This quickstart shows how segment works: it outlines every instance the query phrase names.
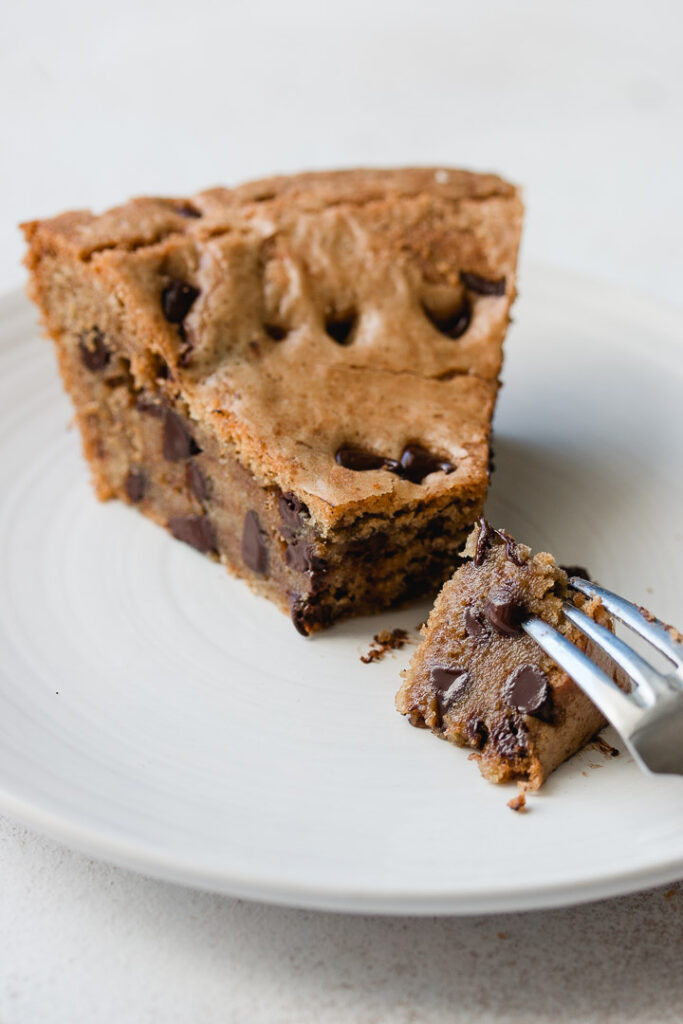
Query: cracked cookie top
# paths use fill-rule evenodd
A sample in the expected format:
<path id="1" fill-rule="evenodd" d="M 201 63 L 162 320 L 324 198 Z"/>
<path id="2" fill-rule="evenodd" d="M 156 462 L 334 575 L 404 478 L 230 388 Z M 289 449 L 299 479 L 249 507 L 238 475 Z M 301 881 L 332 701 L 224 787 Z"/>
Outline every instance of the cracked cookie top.
<path id="1" fill-rule="evenodd" d="M 260 478 L 301 494 L 324 527 L 361 511 L 389 511 L 426 499 L 445 502 L 476 496 L 486 487 L 489 427 L 497 390 L 504 336 L 515 291 L 515 270 L 523 207 L 517 190 L 498 177 L 442 168 L 413 169 L 344 171 L 276 177 L 230 189 L 216 188 L 187 199 L 137 199 L 98 217 L 81 211 L 23 226 L 31 245 L 28 263 L 35 270 L 42 259 L 78 261 L 90 284 L 102 293 L 103 321 L 79 326 L 124 335 L 137 387 L 182 396 L 194 418 L 208 422 Z"/>

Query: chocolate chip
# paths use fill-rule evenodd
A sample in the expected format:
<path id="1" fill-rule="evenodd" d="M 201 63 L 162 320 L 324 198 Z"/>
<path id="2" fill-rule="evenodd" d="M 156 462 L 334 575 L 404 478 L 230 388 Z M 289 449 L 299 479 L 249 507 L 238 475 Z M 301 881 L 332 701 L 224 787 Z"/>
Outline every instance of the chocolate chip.
<path id="1" fill-rule="evenodd" d="M 418 484 L 427 476 L 435 472 L 441 471 L 448 474 L 455 470 L 455 466 L 446 459 L 435 455 L 418 443 L 410 443 L 405 446 L 399 462 L 398 474 L 413 483 Z"/>
<path id="2" fill-rule="evenodd" d="M 349 344 L 351 339 L 351 334 L 356 322 L 356 318 L 355 314 L 350 314 L 345 316 L 334 316 L 326 318 L 325 327 L 326 333 L 338 344 L 344 346 Z"/>
<path id="3" fill-rule="evenodd" d="M 182 461 L 200 453 L 201 450 L 192 436 L 184 419 L 172 410 L 165 407 L 163 419 L 163 457 L 169 461 Z"/>
<path id="4" fill-rule="evenodd" d="M 267 335 L 274 341 L 279 342 L 285 339 L 288 333 L 287 329 L 279 325 L 271 323 L 264 324 L 264 329 Z"/>
<path id="5" fill-rule="evenodd" d="M 186 480 L 189 489 L 199 502 L 203 503 L 208 500 L 210 494 L 208 485 L 204 476 L 195 462 L 188 462 L 186 468 Z"/>
<path id="6" fill-rule="evenodd" d="M 484 605 L 484 615 L 496 632 L 501 635 L 511 637 L 521 633 L 521 623 L 526 613 L 524 607 L 510 593 L 500 592 L 489 595 Z"/>
<path id="7" fill-rule="evenodd" d="M 111 354 L 104 342 L 104 335 L 96 326 L 89 331 L 80 335 L 78 345 L 82 363 L 89 371 L 94 372 L 102 370 L 110 362 Z"/>
<path id="8" fill-rule="evenodd" d="M 461 272 L 460 277 L 461 281 L 469 290 L 482 295 L 489 296 L 501 296 L 505 294 L 506 284 L 506 277 L 495 280 L 486 278 L 473 273 L 465 272 Z"/>
<path id="9" fill-rule="evenodd" d="M 301 530 L 303 525 L 302 518 L 308 514 L 308 507 L 292 492 L 286 492 L 281 494 L 278 500 L 278 508 L 282 522 L 282 526 L 280 531 L 285 539 L 290 540 L 294 538 Z"/>
<path id="10" fill-rule="evenodd" d="M 526 728 L 521 720 L 516 721 L 509 717 L 505 717 L 492 728 L 490 734 L 490 739 L 497 752 L 503 757 L 512 758 L 517 757 L 526 753 L 527 747 L 526 739 L 527 735 Z"/>
<path id="11" fill-rule="evenodd" d="M 161 305 L 164 316 L 169 323 L 176 324 L 182 323 L 199 294 L 199 290 L 186 282 L 174 278 L 164 289 L 161 294 Z"/>
<path id="12" fill-rule="evenodd" d="M 465 723 L 464 729 L 464 733 L 469 745 L 475 749 L 480 750 L 484 747 L 488 739 L 488 731 L 484 722 L 474 716 L 470 716 Z"/>
<path id="13" fill-rule="evenodd" d="M 471 321 L 471 310 L 469 302 L 465 302 L 459 308 L 447 315 L 441 315 L 430 310 L 426 306 L 422 306 L 427 317 L 434 326 L 443 334 L 451 339 L 458 339 L 465 333 L 469 326 Z"/>
<path id="14" fill-rule="evenodd" d="M 453 705 L 467 690 L 471 683 L 471 677 L 465 669 L 458 666 L 454 667 L 432 666 L 430 673 L 430 679 L 435 692 L 439 709 L 442 714 L 447 712 Z"/>
<path id="15" fill-rule="evenodd" d="M 344 468 L 356 471 L 363 471 L 385 469 L 391 469 L 395 471 L 399 464 L 394 460 L 387 460 L 383 456 L 354 447 L 344 446 L 337 451 L 335 457 L 337 463 Z"/>
<path id="16" fill-rule="evenodd" d="M 217 545 L 215 536 L 212 526 L 206 516 L 198 515 L 174 517 L 168 521 L 168 528 L 175 538 L 188 544 L 203 553 L 212 551 L 217 553 Z"/>
<path id="17" fill-rule="evenodd" d="M 575 565 L 571 565 L 567 566 L 563 565 L 559 567 L 566 573 L 568 577 L 578 577 L 592 583 L 591 577 L 587 570 L 583 567 Z"/>
<path id="18" fill-rule="evenodd" d="M 144 496 L 146 489 L 146 476 L 140 471 L 129 470 L 124 482 L 124 488 L 129 499 L 134 503 L 141 501 Z"/>
<path id="19" fill-rule="evenodd" d="M 546 675 L 537 667 L 532 664 L 522 664 L 507 677 L 502 692 L 503 697 L 508 706 L 522 713 L 534 716 L 547 722 L 552 721 L 553 713 L 551 692 Z"/>
<path id="20" fill-rule="evenodd" d="M 268 567 L 268 550 L 264 532 L 261 527 L 257 513 L 250 509 L 245 516 L 241 546 L 242 557 L 246 566 L 256 573 L 262 575 L 267 575 Z"/>
<path id="21" fill-rule="evenodd" d="M 190 201 L 186 201 L 179 204 L 175 207 L 175 212 L 184 217 L 189 218 L 200 218 L 202 214 Z"/>
<path id="22" fill-rule="evenodd" d="M 479 618 L 470 607 L 466 607 L 464 615 L 465 628 L 468 635 L 472 638 L 476 640 L 480 639 L 486 636 L 487 632 Z"/>

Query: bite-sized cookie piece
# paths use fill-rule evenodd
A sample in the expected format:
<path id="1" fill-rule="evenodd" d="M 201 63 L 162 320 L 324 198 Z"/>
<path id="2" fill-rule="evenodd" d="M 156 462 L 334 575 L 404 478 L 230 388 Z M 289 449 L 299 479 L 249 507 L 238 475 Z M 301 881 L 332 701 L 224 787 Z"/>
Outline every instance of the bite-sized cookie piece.
<path id="1" fill-rule="evenodd" d="M 473 748 L 482 774 L 493 783 L 524 779 L 530 789 L 537 789 L 550 773 L 606 724 L 604 717 L 568 675 L 523 632 L 520 625 L 526 616 L 536 615 L 555 627 L 617 680 L 617 674 L 608 659 L 563 616 L 562 605 L 567 599 L 602 625 L 612 628 L 612 620 L 598 599 L 589 599 L 568 587 L 568 576 L 548 552 L 532 555 L 529 548 L 516 542 L 503 530 L 494 530 L 483 518 L 470 536 L 464 553 L 470 558 L 442 588 L 423 632 L 424 638 L 412 660 L 396 699 L 396 708 L 416 726 L 426 727 L 456 745 Z"/>
<path id="2" fill-rule="evenodd" d="M 120 497 L 163 525 L 176 537 L 219 560 L 289 612 L 300 632 L 308 633 L 343 615 L 370 612 L 440 586 L 458 563 L 457 553 L 483 506 L 488 482 L 488 440 L 512 298 L 523 207 L 517 189 L 495 176 L 435 168 L 330 172 L 279 177 L 230 189 L 217 188 L 188 199 L 138 199 L 98 217 L 83 211 L 25 225 L 32 293 L 56 346 L 63 379 L 73 403 L 99 498 Z"/>

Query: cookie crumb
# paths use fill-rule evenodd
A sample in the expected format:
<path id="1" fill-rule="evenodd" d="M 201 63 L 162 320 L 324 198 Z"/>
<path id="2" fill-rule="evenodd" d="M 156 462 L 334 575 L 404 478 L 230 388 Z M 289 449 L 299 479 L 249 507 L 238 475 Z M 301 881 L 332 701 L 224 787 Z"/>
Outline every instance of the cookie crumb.
<path id="1" fill-rule="evenodd" d="M 524 790 L 518 794 L 518 795 L 507 802 L 507 806 L 512 810 L 519 813 L 524 813 L 526 810 L 526 796 Z"/>
<path id="2" fill-rule="evenodd" d="M 606 756 L 613 757 L 620 756 L 620 750 L 607 742 L 603 737 L 598 734 L 587 744 L 587 749 L 594 749 Z"/>
<path id="3" fill-rule="evenodd" d="M 367 653 L 360 657 L 361 662 L 368 664 L 382 659 L 386 653 L 392 650 L 401 649 L 405 644 L 408 638 L 408 633 L 406 629 L 397 628 L 391 631 L 385 629 L 374 635 L 373 641 Z"/>

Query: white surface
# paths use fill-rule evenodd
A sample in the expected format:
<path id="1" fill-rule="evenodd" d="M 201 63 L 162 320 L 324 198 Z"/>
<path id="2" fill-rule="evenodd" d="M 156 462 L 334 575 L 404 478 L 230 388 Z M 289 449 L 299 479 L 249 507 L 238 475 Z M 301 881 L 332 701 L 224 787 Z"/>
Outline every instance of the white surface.
<path id="1" fill-rule="evenodd" d="M 523 818 L 504 808 L 510 792 L 482 782 L 466 754 L 410 728 L 393 710 L 393 697 L 411 648 L 370 667 L 358 660 L 375 631 L 416 626 L 429 606 L 349 621 L 305 643 L 278 609 L 119 502 L 102 506 L 93 499 L 76 432 L 65 429 L 70 413 L 48 346 L 38 337 L 28 302 L 19 293 L 0 301 L 0 459 L 8 477 L 0 505 L 0 809 L 81 849 L 151 874 L 228 893 L 307 907 L 434 913 L 536 908 L 605 895 L 683 876 L 683 779 L 644 776 L 628 756 L 606 762 L 590 750 L 557 772 Z M 504 393 L 497 411 L 495 442 L 497 469 L 488 501 L 489 516 L 535 547 L 552 547 L 562 562 L 585 561 L 599 580 L 642 604 L 653 604 L 666 621 L 683 622 L 682 480 L 670 477 L 683 431 L 683 360 L 678 346 L 683 314 L 559 272 L 527 271 L 523 279 L 525 318 L 512 332 Z M 655 543 L 634 544 L 644 522 L 657 522 Z M 548 372 L 548 338 L 554 338 L 553 373 Z M 616 502 L 639 482 L 629 501 Z"/>
<path id="2" fill-rule="evenodd" d="M 678 123 L 683 85 L 680 56 L 681 10 L 679 3 L 530 2 L 325 4 L 179 4 L 11 3 L 0 36 L 0 273 L 3 289 L 22 281 L 16 221 L 73 206 L 102 207 L 130 194 L 153 190 L 178 192 L 276 169 L 421 160 L 496 168 L 525 184 L 528 209 L 524 257 L 583 270 L 679 303 L 682 277 L 680 176 L 683 144 Z M 470 1021 L 674 1021 L 683 998 L 677 952 L 683 939 L 681 896 L 666 901 L 660 892 L 586 908 L 509 918 L 433 922 L 360 919 L 278 910 L 197 894 L 97 865 L 6 823 L 0 826 L 0 1021 L 253 1021 Z M 514 313 L 520 327 L 526 315 L 524 291 Z"/>

